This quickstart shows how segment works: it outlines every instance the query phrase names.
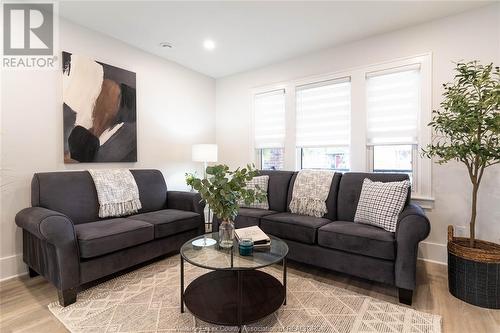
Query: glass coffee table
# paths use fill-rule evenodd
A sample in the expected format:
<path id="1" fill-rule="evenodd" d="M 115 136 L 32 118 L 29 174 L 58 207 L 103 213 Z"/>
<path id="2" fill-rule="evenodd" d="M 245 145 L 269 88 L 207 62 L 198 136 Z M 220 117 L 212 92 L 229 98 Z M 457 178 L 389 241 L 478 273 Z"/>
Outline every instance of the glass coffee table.
<path id="1" fill-rule="evenodd" d="M 217 243 L 211 246 L 199 247 L 192 246 L 193 241 L 204 238 L 204 236 L 197 237 L 185 243 L 180 249 L 181 259 L 181 312 L 184 312 L 184 304 L 194 316 L 206 322 L 218 325 L 237 326 L 241 327 L 270 315 L 286 303 L 286 257 L 288 253 L 288 247 L 286 243 L 278 238 L 271 236 L 271 247 L 255 249 L 251 256 L 240 256 L 236 239 L 232 248 L 222 248 L 218 245 L 218 233 L 212 233 L 205 236 L 215 239 Z M 196 266 L 210 270 L 211 271 L 196 278 L 184 289 L 184 261 Z M 273 276 L 258 269 L 282 262 L 283 270 L 282 282 Z"/>

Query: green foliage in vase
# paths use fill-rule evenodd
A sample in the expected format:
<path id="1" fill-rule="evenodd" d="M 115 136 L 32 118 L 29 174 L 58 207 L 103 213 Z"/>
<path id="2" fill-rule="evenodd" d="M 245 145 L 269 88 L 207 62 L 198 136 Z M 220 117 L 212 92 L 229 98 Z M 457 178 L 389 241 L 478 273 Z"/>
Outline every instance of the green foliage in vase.
<path id="1" fill-rule="evenodd" d="M 258 175 L 258 171 L 251 164 L 244 168 L 239 168 L 231 172 L 228 166 L 224 165 L 215 165 L 206 168 L 207 179 L 201 179 L 192 174 L 186 174 L 186 181 L 188 185 L 199 192 L 202 198 L 209 205 L 215 216 L 224 221 L 229 221 L 234 220 L 238 213 L 240 203 L 244 202 L 246 206 L 256 202 L 261 202 L 267 199 L 267 194 L 257 186 L 256 190 L 245 187 L 248 182 Z"/>
<path id="2" fill-rule="evenodd" d="M 456 74 L 453 82 L 444 84 L 444 99 L 441 103 L 441 109 L 433 111 L 433 117 L 429 125 L 434 131 L 433 142 L 423 150 L 423 155 L 430 158 L 437 157 L 437 163 L 442 164 L 452 160 L 464 163 L 467 168 L 472 187 L 472 200 L 470 224 L 470 246 L 474 247 L 477 206 L 477 194 L 485 169 L 500 162 L 500 69 L 492 64 L 482 65 L 476 61 L 456 64 Z"/>

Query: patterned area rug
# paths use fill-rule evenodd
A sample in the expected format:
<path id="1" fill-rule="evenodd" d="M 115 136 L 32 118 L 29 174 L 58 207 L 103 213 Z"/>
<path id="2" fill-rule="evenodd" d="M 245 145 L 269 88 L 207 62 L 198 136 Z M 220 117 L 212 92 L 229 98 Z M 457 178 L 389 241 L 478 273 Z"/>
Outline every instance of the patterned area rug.
<path id="1" fill-rule="evenodd" d="M 78 294 L 77 302 L 64 308 L 57 303 L 51 303 L 48 309 L 72 332 L 219 332 L 238 331 L 237 327 L 217 327 L 194 318 L 187 310 L 184 314 L 180 314 L 180 286 L 179 257 L 175 256 L 155 263 L 96 286 Z M 410 308 L 382 301 L 315 280 L 313 276 L 302 276 L 289 272 L 288 281 L 287 305 L 281 307 L 278 311 L 257 323 L 243 327 L 243 332 L 333 332 L 337 333 L 358 332 L 395 332 L 434 333 L 441 332 L 441 316 L 416 311 Z M 207 270 L 185 264 L 186 285 Z M 281 280 L 282 274 L 280 267 L 271 267 L 264 270 Z"/>

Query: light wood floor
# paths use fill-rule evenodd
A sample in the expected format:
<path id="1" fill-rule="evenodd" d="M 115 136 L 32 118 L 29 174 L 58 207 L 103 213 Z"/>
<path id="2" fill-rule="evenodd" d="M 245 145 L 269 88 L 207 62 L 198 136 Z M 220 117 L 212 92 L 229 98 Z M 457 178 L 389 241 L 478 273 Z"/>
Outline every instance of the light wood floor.
<path id="1" fill-rule="evenodd" d="M 500 333 L 500 310 L 487 310 L 467 304 L 455 298 L 448 293 L 446 266 L 425 262 L 418 262 L 417 289 L 413 299 L 413 307 L 417 310 L 441 315 L 443 319 L 443 332 L 492 333 Z M 0 333 L 17 332 L 52 333 L 67 332 L 63 325 L 49 312 L 47 305 L 57 299 L 56 289 L 41 277 L 29 279 L 26 275 L 0 283 Z M 294 263 L 289 263 L 290 271 L 301 271 L 315 274 L 325 279 L 330 279 L 338 286 L 391 302 L 397 303 L 397 292 L 395 288 L 390 287 L 345 275 Z"/>

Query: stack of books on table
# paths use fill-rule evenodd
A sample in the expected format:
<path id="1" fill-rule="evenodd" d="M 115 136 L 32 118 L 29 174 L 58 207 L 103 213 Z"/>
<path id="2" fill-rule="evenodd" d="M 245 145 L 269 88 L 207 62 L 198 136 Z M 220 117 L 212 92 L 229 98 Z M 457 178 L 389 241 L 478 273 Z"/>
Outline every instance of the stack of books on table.
<path id="1" fill-rule="evenodd" d="M 271 241 L 268 235 L 263 232 L 258 226 L 250 226 L 252 227 L 241 228 L 235 230 L 235 235 L 239 243 L 240 239 L 252 239 L 254 244 L 254 248 L 263 248 L 270 247 Z"/>

